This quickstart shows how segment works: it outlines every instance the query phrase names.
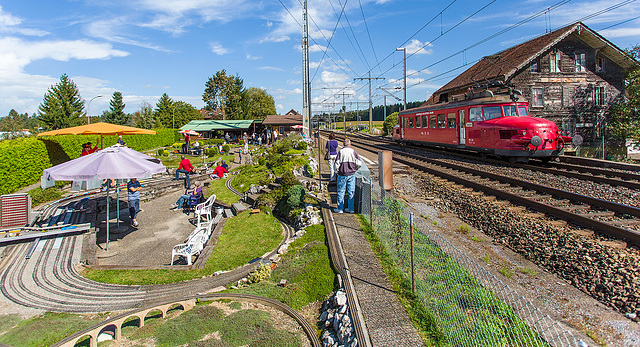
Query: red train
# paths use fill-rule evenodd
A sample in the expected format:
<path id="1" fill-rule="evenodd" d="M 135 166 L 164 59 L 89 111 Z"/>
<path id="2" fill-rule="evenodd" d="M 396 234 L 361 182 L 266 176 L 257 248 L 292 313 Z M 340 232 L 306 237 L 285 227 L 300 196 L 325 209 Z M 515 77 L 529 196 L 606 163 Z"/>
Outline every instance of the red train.
<path id="1" fill-rule="evenodd" d="M 530 158 L 539 158 L 545 160 L 555 159 L 562 154 L 565 143 L 572 141 L 576 145 L 582 144 L 582 138 L 578 135 L 572 137 L 562 135 L 553 121 L 529 116 L 529 104 L 525 101 L 518 101 L 519 92 L 511 90 L 507 93 L 494 95 L 491 91 L 486 90 L 478 93 L 469 93 L 459 100 L 400 111 L 399 124 L 394 127 L 393 138 L 399 141 L 470 150 L 486 154 L 509 158 L 510 161 L 526 162 Z"/>

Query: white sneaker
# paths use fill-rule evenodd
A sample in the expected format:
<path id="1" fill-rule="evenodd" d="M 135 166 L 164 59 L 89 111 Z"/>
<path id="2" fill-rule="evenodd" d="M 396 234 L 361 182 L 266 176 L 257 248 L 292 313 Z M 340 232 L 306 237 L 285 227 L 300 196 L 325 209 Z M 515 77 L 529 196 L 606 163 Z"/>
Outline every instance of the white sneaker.
<path id="1" fill-rule="evenodd" d="M 174 210 L 178 208 L 178 205 L 177 204 L 173 204 L 172 206 L 171 204 L 170 210 Z"/>
<path id="2" fill-rule="evenodd" d="M 345 209 L 344 212 L 347 213 L 353 214 L 354 212 L 354 211 L 347 209 Z"/>
<path id="3" fill-rule="evenodd" d="M 338 213 L 339 214 L 343 213 L 343 211 L 338 209 L 339 208 L 335 208 L 334 211 L 334 213 Z"/>

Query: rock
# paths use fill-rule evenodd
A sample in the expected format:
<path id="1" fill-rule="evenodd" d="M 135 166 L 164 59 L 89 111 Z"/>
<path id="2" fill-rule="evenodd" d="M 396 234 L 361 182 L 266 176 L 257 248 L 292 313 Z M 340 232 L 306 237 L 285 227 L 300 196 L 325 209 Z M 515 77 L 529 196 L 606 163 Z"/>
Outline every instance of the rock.
<path id="1" fill-rule="evenodd" d="M 346 293 L 341 291 L 339 291 L 336 293 L 335 300 L 336 305 L 341 306 L 346 305 L 347 301 Z"/>

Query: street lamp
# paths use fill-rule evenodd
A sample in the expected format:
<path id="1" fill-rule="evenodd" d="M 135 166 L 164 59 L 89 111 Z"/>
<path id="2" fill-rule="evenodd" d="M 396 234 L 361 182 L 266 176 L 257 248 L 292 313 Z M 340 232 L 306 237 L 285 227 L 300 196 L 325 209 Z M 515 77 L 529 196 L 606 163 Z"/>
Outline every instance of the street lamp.
<path id="1" fill-rule="evenodd" d="M 89 100 L 87 107 L 87 116 L 88 126 L 90 123 L 90 117 L 89 113 L 90 105 L 91 101 L 92 101 L 97 98 L 104 96 L 102 95 L 97 95 Z"/>
<path id="2" fill-rule="evenodd" d="M 403 51 L 403 55 L 404 55 L 403 59 L 404 71 L 404 78 L 403 76 L 404 84 L 404 88 L 403 86 L 404 92 L 404 110 L 406 110 L 407 103 L 406 92 L 406 47 L 401 47 L 403 48 L 397 48 L 396 51 Z"/>

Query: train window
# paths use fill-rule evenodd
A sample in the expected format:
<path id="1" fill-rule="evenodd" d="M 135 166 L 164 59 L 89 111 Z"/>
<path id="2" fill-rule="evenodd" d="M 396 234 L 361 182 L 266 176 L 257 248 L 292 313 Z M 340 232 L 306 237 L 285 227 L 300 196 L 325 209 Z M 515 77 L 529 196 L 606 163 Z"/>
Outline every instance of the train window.
<path id="1" fill-rule="evenodd" d="M 528 110 L 526 106 L 518 106 L 518 112 L 519 116 L 528 116 Z"/>
<path id="2" fill-rule="evenodd" d="M 412 117 L 408 117 L 407 120 L 408 118 L 408 128 L 414 128 L 414 119 L 416 118 Z"/>
<path id="3" fill-rule="evenodd" d="M 456 114 L 454 113 L 448 113 L 447 116 L 447 128 L 455 128 L 456 126 Z"/>
<path id="4" fill-rule="evenodd" d="M 469 121 L 482 121 L 482 115 L 481 108 L 470 108 L 469 111 Z"/>
<path id="5" fill-rule="evenodd" d="M 438 128 L 446 128 L 445 114 L 438 114 L 437 116 L 437 120 Z"/>
<path id="6" fill-rule="evenodd" d="M 500 106 L 493 106 L 489 107 L 483 107 L 483 111 L 484 119 L 488 120 L 501 117 L 502 115 Z"/>
<path id="7" fill-rule="evenodd" d="M 511 105 L 509 106 L 503 106 L 503 110 L 505 118 L 506 117 L 511 117 L 509 116 L 517 117 L 516 108 L 516 106 L 511 106 Z"/>
<path id="8" fill-rule="evenodd" d="M 437 127 L 436 116 L 437 115 L 431 115 L 429 118 L 429 124 L 430 128 L 435 128 Z"/>
<path id="9" fill-rule="evenodd" d="M 422 127 L 424 128 L 428 128 L 428 116 L 424 115 L 422 117 Z"/>

